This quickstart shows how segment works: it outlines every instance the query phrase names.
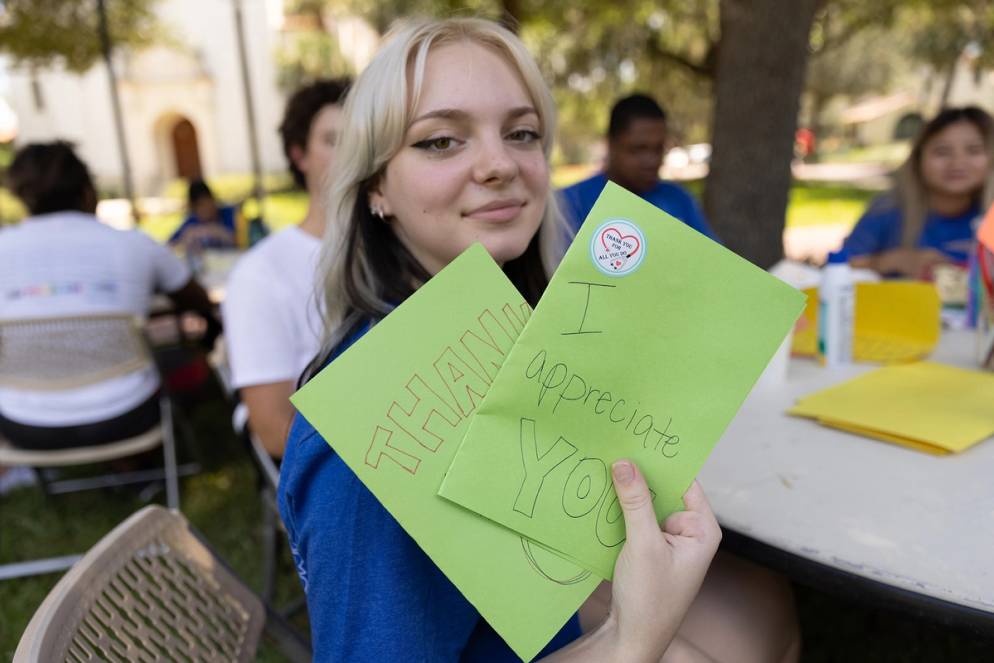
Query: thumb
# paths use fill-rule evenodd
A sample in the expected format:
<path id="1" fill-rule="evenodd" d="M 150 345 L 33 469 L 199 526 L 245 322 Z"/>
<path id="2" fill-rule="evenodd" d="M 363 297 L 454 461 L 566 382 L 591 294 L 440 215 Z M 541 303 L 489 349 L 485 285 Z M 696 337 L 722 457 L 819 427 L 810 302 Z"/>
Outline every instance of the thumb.
<path id="1" fill-rule="evenodd" d="M 643 475 L 639 471 L 636 465 L 631 461 L 623 459 L 615 462 L 612 466 L 612 478 L 626 524 L 626 537 L 630 542 L 646 536 L 651 532 L 658 533 L 659 527 L 652 504 L 652 497 Z"/>

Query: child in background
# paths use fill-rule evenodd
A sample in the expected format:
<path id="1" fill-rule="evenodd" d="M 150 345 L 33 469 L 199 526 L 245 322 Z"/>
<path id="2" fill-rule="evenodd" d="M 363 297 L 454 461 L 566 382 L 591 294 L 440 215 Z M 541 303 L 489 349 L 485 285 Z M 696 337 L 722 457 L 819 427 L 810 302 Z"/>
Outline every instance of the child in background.
<path id="1" fill-rule="evenodd" d="M 236 236 L 237 208 L 233 206 L 219 206 L 212 191 L 203 179 L 194 179 L 189 183 L 188 198 L 188 215 L 184 222 L 169 239 L 169 245 L 182 247 L 187 253 L 199 253 L 206 249 L 232 249 L 237 247 Z"/>

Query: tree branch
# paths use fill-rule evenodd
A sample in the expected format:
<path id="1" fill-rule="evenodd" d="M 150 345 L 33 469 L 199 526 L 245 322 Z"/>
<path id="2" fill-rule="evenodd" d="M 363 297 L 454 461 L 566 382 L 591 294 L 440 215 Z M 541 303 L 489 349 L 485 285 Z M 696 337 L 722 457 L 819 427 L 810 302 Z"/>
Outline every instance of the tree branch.
<path id="1" fill-rule="evenodd" d="M 649 56 L 655 59 L 677 64 L 697 76 L 707 79 L 714 79 L 717 42 L 712 42 L 709 47 L 708 53 L 703 62 L 695 62 L 684 54 L 676 53 L 662 48 L 656 39 L 648 39 L 647 48 Z"/>

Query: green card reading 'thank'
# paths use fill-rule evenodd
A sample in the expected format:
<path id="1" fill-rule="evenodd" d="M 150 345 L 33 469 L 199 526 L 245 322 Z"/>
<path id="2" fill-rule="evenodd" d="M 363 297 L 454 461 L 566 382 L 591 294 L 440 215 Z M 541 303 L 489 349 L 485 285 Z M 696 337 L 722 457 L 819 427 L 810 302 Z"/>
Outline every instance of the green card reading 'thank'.
<path id="1" fill-rule="evenodd" d="M 437 490 L 473 415 L 529 315 L 529 307 L 482 247 L 474 245 L 388 316 L 294 395 L 292 402 L 480 613 L 523 659 L 532 659 L 579 607 L 599 581 L 593 575 L 515 533 L 437 496 Z"/>
<path id="2" fill-rule="evenodd" d="M 802 294 L 611 182 L 599 198 L 480 407 L 439 491 L 441 495 L 569 556 L 604 578 L 610 578 L 625 535 L 623 519 L 610 479 L 610 463 L 623 456 L 635 460 L 648 479 L 659 519 L 683 507 L 681 498 L 726 427 L 803 308 Z"/>

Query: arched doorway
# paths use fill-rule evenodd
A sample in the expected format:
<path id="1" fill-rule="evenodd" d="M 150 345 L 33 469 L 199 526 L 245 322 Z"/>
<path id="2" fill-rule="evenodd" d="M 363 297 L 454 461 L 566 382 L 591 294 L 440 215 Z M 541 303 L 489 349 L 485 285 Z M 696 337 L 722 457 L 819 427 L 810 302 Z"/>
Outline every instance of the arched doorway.
<path id="1" fill-rule="evenodd" d="M 196 129 L 188 119 L 182 118 L 176 122 L 171 131 L 171 139 L 177 176 L 186 180 L 201 177 L 202 173 Z"/>

